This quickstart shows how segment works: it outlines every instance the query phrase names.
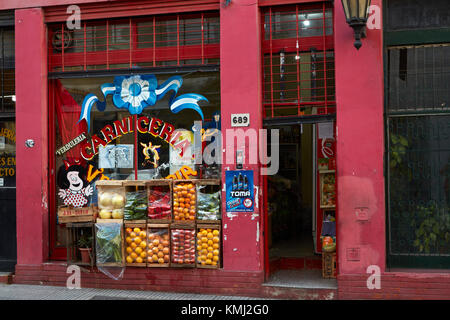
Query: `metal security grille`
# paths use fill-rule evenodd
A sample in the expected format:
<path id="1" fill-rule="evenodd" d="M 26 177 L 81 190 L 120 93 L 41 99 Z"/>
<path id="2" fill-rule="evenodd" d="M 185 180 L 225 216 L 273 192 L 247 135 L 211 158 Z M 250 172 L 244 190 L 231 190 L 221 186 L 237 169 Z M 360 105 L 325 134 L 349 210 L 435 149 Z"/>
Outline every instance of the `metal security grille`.
<path id="1" fill-rule="evenodd" d="M 215 12 L 151 16 L 140 18 L 113 19 L 81 23 L 80 29 L 69 30 L 65 23 L 49 25 L 49 72 L 63 72 L 97 70 L 107 70 L 126 69 L 167 66 L 187 66 L 213 64 L 219 63 L 220 47 L 219 13 Z"/>
<path id="2" fill-rule="evenodd" d="M 396 267 L 448 268 L 450 264 L 450 120 L 450 44 L 435 44 L 431 45 L 388 47 L 386 52 L 387 62 L 386 111 L 388 128 L 387 133 L 388 191 L 388 253 L 390 265 Z"/>
<path id="3" fill-rule="evenodd" d="M 15 111 L 15 103 L 16 99 L 15 92 L 15 59 L 14 30 L 10 29 L 0 28 L 0 112 L 5 112 L 7 113 Z"/>
<path id="4" fill-rule="evenodd" d="M 326 3 L 313 5 L 302 5 L 274 7 L 267 8 L 263 13 L 263 41 L 262 45 L 264 66 L 263 72 L 264 76 L 263 88 L 264 96 L 264 118 L 311 115 L 330 114 L 336 112 L 333 37 L 333 20 L 332 7 Z"/>

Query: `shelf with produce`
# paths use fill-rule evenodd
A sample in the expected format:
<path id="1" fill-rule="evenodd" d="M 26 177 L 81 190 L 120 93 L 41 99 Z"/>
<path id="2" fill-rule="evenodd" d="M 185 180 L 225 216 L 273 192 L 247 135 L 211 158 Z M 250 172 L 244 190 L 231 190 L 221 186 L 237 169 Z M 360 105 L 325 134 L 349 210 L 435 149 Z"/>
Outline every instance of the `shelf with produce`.
<path id="1" fill-rule="evenodd" d="M 196 264 L 196 268 L 205 268 L 216 269 L 221 267 L 221 224 L 197 224 L 197 231 Z"/>
<path id="2" fill-rule="evenodd" d="M 320 182 L 320 209 L 332 209 L 336 207 L 336 183 L 335 170 L 319 170 Z"/>
<path id="3" fill-rule="evenodd" d="M 170 225 L 171 257 L 170 267 L 184 267 L 195 268 L 196 264 L 195 257 L 196 243 L 196 232 L 195 225 L 190 226 L 185 224 L 179 224 L 173 223 Z"/>
<path id="4" fill-rule="evenodd" d="M 147 242 L 148 246 L 147 261 L 147 267 L 170 267 L 170 247 L 171 243 L 170 238 L 170 224 L 147 224 L 147 234 L 148 238 Z"/>
<path id="5" fill-rule="evenodd" d="M 123 184 L 125 191 L 125 196 L 126 200 L 123 213 L 124 222 L 143 223 L 145 224 L 147 220 L 148 204 L 147 195 L 147 191 L 145 181 L 135 180 L 137 181 L 124 181 Z"/>
<path id="6" fill-rule="evenodd" d="M 116 219 L 123 219 L 124 214 L 125 198 L 125 189 L 123 185 L 123 181 L 119 180 L 100 180 L 96 182 L 96 187 L 98 190 L 98 216 L 97 223 L 99 220 Z"/>
<path id="7" fill-rule="evenodd" d="M 114 266 L 123 267 L 125 263 L 124 236 L 123 223 L 117 223 L 109 221 L 102 223 L 97 222 L 95 225 L 96 264 L 98 267 L 105 266 Z"/>
<path id="8" fill-rule="evenodd" d="M 157 180 L 151 180 L 146 182 L 148 202 L 148 211 L 147 215 L 148 223 L 170 223 L 172 220 L 172 181 L 164 179 L 159 179 Z"/>
<path id="9" fill-rule="evenodd" d="M 126 256 L 125 260 L 127 266 L 146 267 L 147 263 L 147 233 L 146 231 L 147 227 L 146 223 L 138 223 L 124 222 L 125 234 L 125 248 Z"/>
<path id="10" fill-rule="evenodd" d="M 197 197 L 197 215 L 196 219 L 197 223 L 220 223 L 221 219 L 221 187 L 220 180 L 216 179 L 211 179 L 209 180 L 201 180 L 197 181 L 196 185 Z"/>
<path id="11" fill-rule="evenodd" d="M 192 225 L 195 224 L 197 209 L 196 180 L 173 180 L 173 222 Z"/>

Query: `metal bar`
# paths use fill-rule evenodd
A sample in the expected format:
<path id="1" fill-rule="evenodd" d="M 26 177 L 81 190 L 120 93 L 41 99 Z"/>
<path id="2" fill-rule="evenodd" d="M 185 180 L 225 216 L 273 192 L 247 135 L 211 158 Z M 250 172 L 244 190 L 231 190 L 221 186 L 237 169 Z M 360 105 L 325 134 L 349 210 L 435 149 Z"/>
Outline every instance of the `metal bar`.
<path id="1" fill-rule="evenodd" d="M 267 118 L 263 120 L 264 126 L 271 126 L 290 125 L 303 124 L 314 123 L 334 121 L 336 118 L 336 113 L 330 114 L 318 115 L 311 115 L 295 116 L 287 117 L 279 118 L 281 117 L 275 118 Z"/>
<path id="2" fill-rule="evenodd" d="M 108 71 L 109 67 L 109 20 L 107 20 L 106 23 L 106 68 Z"/>
<path id="3" fill-rule="evenodd" d="M 274 116 L 274 112 L 273 99 L 274 101 L 273 94 L 273 69 L 272 62 L 273 56 L 272 49 L 272 8 L 270 8 L 269 11 L 269 33 L 270 53 L 270 73 L 271 93 L 271 113 L 272 119 Z"/>
<path id="4" fill-rule="evenodd" d="M 61 55 L 62 59 L 62 69 L 63 73 L 65 69 L 64 66 L 64 23 L 62 23 L 61 26 L 61 47 L 62 57 Z"/>
<path id="5" fill-rule="evenodd" d="M 87 53 L 86 36 L 86 21 L 84 24 L 84 30 L 83 43 L 84 47 L 83 51 L 84 55 L 84 70 L 88 69 L 87 68 Z"/>
<path id="6" fill-rule="evenodd" d="M 131 70 L 132 66 L 132 46 L 134 42 L 133 41 L 133 35 L 132 20 L 133 19 L 129 18 L 129 67 Z"/>
<path id="7" fill-rule="evenodd" d="M 153 16 L 153 67 L 157 66 L 156 65 L 156 18 L 157 17 Z"/>
<path id="8" fill-rule="evenodd" d="M 4 49 L 4 29 L 1 29 L 1 38 L 2 50 L 1 57 L 2 61 L 1 72 L 1 79 L 2 83 L 1 88 L 1 93 L 0 97 L 2 98 L 1 112 L 5 111 L 4 110 L 4 102 L 5 98 L 4 87 L 4 72 L 5 66 L 4 68 L 5 61 L 4 63 L 5 58 Z"/>
<path id="9" fill-rule="evenodd" d="M 202 64 L 204 64 L 204 15 L 202 12 L 201 17 L 201 56 Z"/>
<path id="10" fill-rule="evenodd" d="M 297 112 L 298 115 L 301 115 L 300 108 L 300 64 L 299 43 L 299 21 L 298 16 L 299 14 L 298 5 L 296 5 L 296 54 L 295 58 L 296 62 L 297 78 L 297 101 L 298 105 Z"/>
<path id="11" fill-rule="evenodd" d="M 326 65 L 326 40 L 325 42 L 326 29 L 325 24 L 326 26 L 326 10 L 325 3 L 323 3 L 323 33 L 322 37 L 323 41 L 323 66 L 324 82 L 325 108 L 325 112 L 328 113 L 327 98 L 328 93 L 327 88 L 327 79 L 326 72 L 327 74 Z"/>
<path id="12" fill-rule="evenodd" d="M 177 64 L 179 67 L 180 63 L 180 32 L 179 19 L 179 15 L 177 14 L 177 46 Z"/>
<path id="13" fill-rule="evenodd" d="M 220 66 L 221 65 L 217 64 L 201 65 L 177 66 L 155 67 L 143 68 L 123 69 L 119 69 L 110 71 L 106 70 L 75 71 L 69 72 L 51 72 L 47 75 L 49 79 L 59 79 L 82 78 L 89 78 L 111 76 L 119 75 L 138 74 L 166 74 L 175 73 L 179 74 L 181 73 L 204 72 L 220 72 Z"/>

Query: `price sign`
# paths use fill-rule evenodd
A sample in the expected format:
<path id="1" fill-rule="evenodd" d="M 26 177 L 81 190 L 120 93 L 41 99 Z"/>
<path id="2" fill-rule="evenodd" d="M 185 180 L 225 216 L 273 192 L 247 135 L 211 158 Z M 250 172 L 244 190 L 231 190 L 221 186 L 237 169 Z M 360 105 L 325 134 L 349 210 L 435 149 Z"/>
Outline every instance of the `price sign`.
<path id="1" fill-rule="evenodd" d="M 231 114 L 231 126 L 234 127 L 242 127 L 249 126 L 250 124 L 250 118 L 249 113 L 244 113 L 246 114 Z"/>

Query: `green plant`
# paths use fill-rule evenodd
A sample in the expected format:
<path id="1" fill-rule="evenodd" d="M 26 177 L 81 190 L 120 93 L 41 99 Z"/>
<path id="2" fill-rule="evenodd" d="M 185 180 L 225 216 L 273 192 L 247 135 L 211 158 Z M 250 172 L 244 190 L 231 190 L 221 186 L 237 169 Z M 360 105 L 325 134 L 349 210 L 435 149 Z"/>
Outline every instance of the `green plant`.
<path id="1" fill-rule="evenodd" d="M 407 139 L 400 135 L 396 135 L 392 133 L 390 135 L 390 164 L 391 168 L 393 168 L 402 163 L 403 157 L 406 153 L 407 148 L 409 145 Z"/>
<path id="2" fill-rule="evenodd" d="M 86 234 L 82 234 L 78 241 L 78 247 L 81 248 L 92 248 L 92 244 L 93 239 L 92 235 L 89 235 L 85 233 Z"/>
<path id="3" fill-rule="evenodd" d="M 416 218 L 411 221 L 411 226 L 416 226 L 415 234 L 414 247 L 418 248 L 419 252 L 430 253 L 437 253 L 448 245 L 450 244 L 450 216 L 448 208 L 439 208 L 434 204 L 427 207 L 421 206 L 417 209 Z"/>

